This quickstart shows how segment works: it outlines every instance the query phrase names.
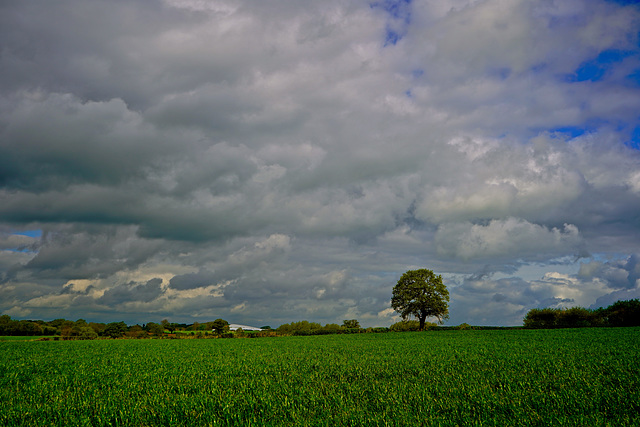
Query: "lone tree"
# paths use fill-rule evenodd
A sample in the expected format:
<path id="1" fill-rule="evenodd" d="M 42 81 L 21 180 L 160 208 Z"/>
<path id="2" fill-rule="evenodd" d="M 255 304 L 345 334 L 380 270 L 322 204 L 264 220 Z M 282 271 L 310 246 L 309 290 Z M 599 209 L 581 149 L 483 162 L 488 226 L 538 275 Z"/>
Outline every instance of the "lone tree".
<path id="1" fill-rule="evenodd" d="M 435 275 L 433 271 L 425 269 L 407 271 L 403 274 L 393 289 L 393 295 L 391 301 L 391 305 L 394 310 L 401 314 L 402 318 L 406 320 L 411 316 L 415 316 L 419 321 L 419 330 L 424 330 L 425 322 L 427 317 L 436 317 L 441 325 L 443 320 L 448 318 L 448 311 L 449 293 L 442 281 L 441 275 Z"/>
<path id="2" fill-rule="evenodd" d="M 215 333 L 219 335 L 220 335 L 228 331 L 229 331 L 229 323 L 225 320 L 220 318 L 215 320 L 212 323 L 212 327 Z"/>

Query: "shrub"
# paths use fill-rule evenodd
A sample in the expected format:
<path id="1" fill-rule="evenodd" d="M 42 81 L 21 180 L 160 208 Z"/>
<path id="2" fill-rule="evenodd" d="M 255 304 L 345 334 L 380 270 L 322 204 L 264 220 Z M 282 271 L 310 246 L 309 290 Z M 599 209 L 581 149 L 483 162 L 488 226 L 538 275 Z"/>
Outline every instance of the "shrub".
<path id="1" fill-rule="evenodd" d="M 466 323 L 463 323 L 455 327 L 456 330 L 471 330 L 475 328 Z"/>
<path id="2" fill-rule="evenodd" d="M 390 326 L 390 330 L 394 332 L 419 331 L 419 321 L 415 320 L 402 320 L 402 321 L 395 323 Z"/>

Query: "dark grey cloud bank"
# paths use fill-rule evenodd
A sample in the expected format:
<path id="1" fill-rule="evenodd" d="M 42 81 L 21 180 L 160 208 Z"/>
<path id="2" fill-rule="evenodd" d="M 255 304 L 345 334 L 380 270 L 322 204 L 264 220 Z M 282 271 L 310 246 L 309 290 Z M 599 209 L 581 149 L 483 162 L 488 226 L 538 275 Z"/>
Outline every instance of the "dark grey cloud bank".
<path id="1" fill-rule="evenodd" d="M 389 307 L 391 288 L 405 270 L 424 266 L 442 274 L 451 291 L 451 323 L 518 325 L 528 309 L 541 306 L 604 306 L 616 300 L 639 297 L 640 155 L 638 148 L 640 89 L 639 8 L 606 1 L 497 1 L 414 2 L 397 12 L 390 3 L 342 2 L 68 1 L 3 2 L 0 12 L 0 311 L 21 318 L 83 318 L 102 321 L 205 321 L 221 317 L 236 323 L 274 325 L 304 319 L 328 323 L 356 317 L 366 326 L 389 325 L 396 317 Z"/>

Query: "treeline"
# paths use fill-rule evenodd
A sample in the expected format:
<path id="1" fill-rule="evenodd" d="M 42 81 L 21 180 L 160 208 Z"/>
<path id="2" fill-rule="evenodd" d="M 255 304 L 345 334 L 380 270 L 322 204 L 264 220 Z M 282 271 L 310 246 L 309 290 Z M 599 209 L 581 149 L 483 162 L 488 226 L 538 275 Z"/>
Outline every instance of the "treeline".
<path id="1" fill-rule="evenodd" d="M 284 324 L 278 327 L 275 331 L 278 335 L 285 336 L 289 335 L 298 336 L 319 335 L 342 334 L 369 333 L 373 333 L 388 332 L 390 328 L 380 327 L 361 328 L 358 321 L 355 318 L 350 320 L 344 320 L 342 325 L 336 324 L 327 324 L 323 326 L 319 323 L 306 321 L 301 321 Z"/>
<path id="2" fill-rule="evenodd" d="M 388 327 L 377 327 L 361 328 L 356 320 L 344 321 L 343 325 L 333 324 L 327 324 L 324 326 L 318 323 L 305 321 L 295 322 L 282 325 L 274 331 L 279 335 L 292 335 L 296 336 L 315 335 L 342 334 L 365 333 L 404 332 L 420 331 L 420 323 L 416 320 L 403 320 L 395 323 Z M 435 323 L 425 322 L 424 331 L 435 330 L 443 331 L 448 330 L 494 329 L 494 327 L 488 327 L 472 326 L 466 323 L 456 326 L 442 326 Z"/>
<path id="3" fill-rule="evenodd" d="M 0 315 L 0 336 L 52 336 L 64 339 L 93 339 L 101 337 L 106 338 L 145 338 L 180 332 L 193 334 L 197 333 L 204 335 L 212 330 L 213 322 L 186 324 L 169 322 L 165 319 L 159 323 L 151 322 L 141 325 L 137 324 L 129 326 L 123 322 L 100 323 L 94 322 L 86 322 L 83 318 L 74 321 L 61 318 L 50 321 L 36 320 L 14 320 L 8 315 Z"/>
<path id="4" fill-rule="evenodd" d="M 0 320 L 0 336 L 40 336 L 68 340 L 78 339 L 83 340 L 101 338 L 249 338 L 284 336 L 303 336 L 337 334 L 377 333 L 394 332 L 417 331 L 420 322 L 412 320 L 398 322 L 388 327 L 376 327 L 362 328 L 356 319 L 344 320 L 342 325 L 332 323 L 324 325 L 315 322 L 301 321 L 284 324 L 275 329 L 268 326 L 261 326 L 262 331 L 244 331 L 240 329 L 230 331 L 228 322 L 222 319 L 208 322 L 188 324 L 180 323 L 172 323 L 165 319 L 159 323 L 151 322 L 141 325 L 135 325 L 129 326 L 123 322 L 100 323 L 94 322 L 87 322 L 83 319 L 76 320 L 56 319 L 51 321 L 33 320 L 14 320 L 8 315 L 1 315 Z M 427 324 L 431 328 L 438 328 L 437 324 Z"/>
<path id="5" fill-rule="evenodd" d="M 543 329 L 558 328 L 603 327 L 617 327 L 640 326 L 640 299 L 633 299 L 631 300 L 619 301 L 605 308 L 600 308 L 593 310 L 580 307 L 576 307 L 560 309 L 548 308 L 538 308 L 530 310 L 526 315 L 523 322 L 525 328 Z"/>
<path id="6" fill-rule="evenodd" d="M 323 326 L 317 322 L 301 321 L 284 324 L 275 329 L 264 325 L 261 331 L 244 331 L 240 329 L 230 332 L 228 322 L 220 318 L 215 321 L 189 324 L 169 322 L 166 318 L 159 323 L 151 322 L 141 325 L 128 325 L 123 322 L 99 323 L 79 319 L 75 321 L 60 318 L 51 321 L 35 320 L 16 320 L 7 315 L 0 315 L 0 336 L 44 336 L 59 339 L 133 338 L 194 338 L 217 337 L 227 338 L 322 335 L 333 334 L 376 333 L 418 331 L 420 323 L 416 320 L 404 320 L 393 324 L 388 328 L 384 327 L 362 328 L 356 319 L 344 320 L 343 324 L 327 324 Z M 524 327 L 535 329 L 556 328 L 640 326 L 640 299 L 619 301 L 607 307 L 594 310 L 578 307 L 560 309 L 548 308 L 537 308 L 529 311 L 523 321 Z M 424 330 L 447 330 L 486 329 L 486 327 L 471 326 L 465 323 L 458 326 L 442 326 L 427 322 Z"/>

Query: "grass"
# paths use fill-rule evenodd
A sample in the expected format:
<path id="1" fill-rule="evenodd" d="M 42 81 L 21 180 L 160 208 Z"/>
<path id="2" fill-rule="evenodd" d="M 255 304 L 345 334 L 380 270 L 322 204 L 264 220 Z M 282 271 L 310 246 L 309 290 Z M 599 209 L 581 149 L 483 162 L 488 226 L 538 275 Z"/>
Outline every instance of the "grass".
<path id="1" fill-rule="evenodd" d="M 0 426 L 42 425 L 63 426 L 241 425 L 308 426 L 358 425 L 491 426 L 518 425 L 553 426 L 640 426 L 640 328 L 604 328 L 598 329 L 465 331 L 340 335 L 254 339 L 208 340 L 119 340 L 25 342 L 2 342 L 0 351 Z"/>
<path id="2" fill-rule="evenodd" d="M 0 336 L 0 342 L 5 341 L 35 341 L 40 340 L 44 338 L 54 339 L 56 337 L 54 336 Z"/>

